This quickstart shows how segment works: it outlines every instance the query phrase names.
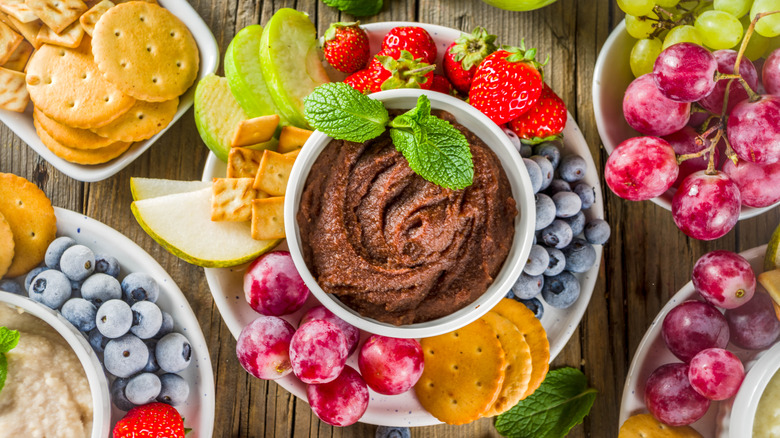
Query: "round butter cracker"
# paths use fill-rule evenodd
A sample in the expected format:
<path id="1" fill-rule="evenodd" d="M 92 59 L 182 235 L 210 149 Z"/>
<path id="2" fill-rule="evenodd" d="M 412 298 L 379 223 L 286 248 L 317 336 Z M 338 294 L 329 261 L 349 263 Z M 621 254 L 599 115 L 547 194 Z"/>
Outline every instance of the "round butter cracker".
<path id="1" fill-rule="evenodd" d="M 702 435 L 689 426 L 675 427 L 666 425 L 658 421 L 649 413 L 638 414 L 628 418 L 623 424 L 619 431 L 619 438 L 702 438 Z"/>
<path id="2" fill-rule="evenodd" d="M 0 278 L 2 278 L 8 270 L 12 263 L 14 256 L 14 250 L 15 246 L 13 233 L 8 222 L 5 219 L 1 212 L 0 214 Z"/>
<path id="3" fill-rule="evenodd" d="M 199 65 L 198 47 L 188 28 L 171 12 L 155 4 L 137 1 L 117 5 L 106 12 L 97 23 L 93 32 L 93 53 L 99 69 L 104 73 L 105 77 L 127 94 L 141 100 L 152 102 L 158 102 L 170 100 L 183 94 L 194 82 L 197 76 Z"/>
<path id="4" fill-rule="evenodd" d="M 42 262 L 47 248 L 56 236 L 56 218 L 50 201 L 45 194 L 35 185 L 23 178 L 9 173 L 0 173 L 0 212 L 4 217 L 11 229 L 15 246 L 13 260 L 6 274 L 9 278 L 23 275 Z"/>
<path id="5" fill-rule="evenodd" d="M 148 102 L 139 100 L 124 114 L 107 125 L 95 129 L 94 133 L 102 137 L 108 138 L 114 141 L 122 141 L 133 142 L 145 140 L 155 135 L 167 126 L 173 120 L 178 108 L 179 99 L 175 98 L 164 102 Z"/>
<path id="6" fill-rule="evenodd" d="M 33 121 L 39 137 L 44 145 L 52 152 L 59 157 L 67 161 L 78 164 L 91 165 L 101 164 L 110 161 L 125 152 L 133 144 L 129 142 L 114 142 L 105 147 L 96 149 L 76 149 L 65 146 L 53 139 L 40 125 L 35 118 Z"/>
<path id="7" fill-rule="evenodd" d="M 116 141 L 114 140 L 102 137 L 86 129 L 76 128 L 62 124 L 49 117 L 35 106 L 33 114 L 34 119 L 38 122 L 42 129 L 46 131 L 49 135 L 53 139 L 64 146 L 76 149 L 96 149 L 105 147 Z"/>

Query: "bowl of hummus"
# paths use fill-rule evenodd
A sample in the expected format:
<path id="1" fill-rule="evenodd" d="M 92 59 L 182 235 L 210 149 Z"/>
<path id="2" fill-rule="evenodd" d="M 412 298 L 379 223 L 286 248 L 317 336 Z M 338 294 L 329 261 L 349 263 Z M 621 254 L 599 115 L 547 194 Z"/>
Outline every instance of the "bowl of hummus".
<path id="1" fill-rule="evenodd" d="M 99 360 L 87 341 L 69 322 L 56 312 L 22 296 L 0 291 L 0 325 L 20 332 L 19 344 L 7 354 L 8 373 L 4 388 L 0 392 L 0 436 L 9 437 L 63 436 L 78 438 L 104 438 L 110 435 L 111 402 L 107 380 Z"/>
<path id="2" fill-rule="evenodd" d="M 517 151 L 501 129 L 480 112 L 459 99 L 440 93 L 414 89 L 402 89 L 375 93 L 370 97 L 383 102 L 392 117 L 415 107 L 418 97 L 424 93 L 429 98 L 433 112 L 461 131 L 469 142 L 474 165 L 474 184 L 461 190 L 446 189 L 423 179 L 409 168 L 408 163 L 393 145 L 388 133 L 363 143 L 336 140 L 316 130 L 303 147 L 291 172 L 284 207 L 287 242 L 295 264 L 305 283 L 320 302 L 345 321 L 368 332 L 399 338 L 429 337 L 449 332 L 470 323 L 490 310 L 508 291 L 521 273 L 531 247 L 534 233 L 535 203 L 528 175 Z"/>

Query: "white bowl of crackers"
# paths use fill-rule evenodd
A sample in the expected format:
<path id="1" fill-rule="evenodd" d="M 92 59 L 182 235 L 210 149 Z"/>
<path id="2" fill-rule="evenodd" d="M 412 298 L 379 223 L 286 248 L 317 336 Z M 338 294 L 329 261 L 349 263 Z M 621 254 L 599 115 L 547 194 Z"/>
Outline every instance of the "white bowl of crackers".
<path id="1" fill-rule="evenodd" d="M 217 69 L 219 52 L 215 39 L 203 21 L 185 0 L 122 1 L 34 0 L 29 3 L 4 2 L 0 7 L 0 60 L 0 119 L 31 147 L 59 170 L 75 179 L 90 182 L 108 178 L 129 164 L 153 144 L 193 103 L 194 83 Z"/>

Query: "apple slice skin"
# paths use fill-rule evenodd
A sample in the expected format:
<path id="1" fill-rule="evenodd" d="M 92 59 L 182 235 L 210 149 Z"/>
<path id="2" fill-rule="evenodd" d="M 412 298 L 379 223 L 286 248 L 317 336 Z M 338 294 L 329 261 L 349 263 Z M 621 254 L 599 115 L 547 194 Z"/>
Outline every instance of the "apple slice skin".
<path id="1" fill-rule="evenodd" d="M 316 87 L 330 81 L 320 59 L 316 36 L 316 29 L 306 14 L 289 8 L 282 8 L 273 15 L 264 28 L 260 44 L 260 63 L 264 77 L 270 93 L 281 115 L 294 125 L 302 128 L 311 129 L 304 116 L 303 101 Z"/>

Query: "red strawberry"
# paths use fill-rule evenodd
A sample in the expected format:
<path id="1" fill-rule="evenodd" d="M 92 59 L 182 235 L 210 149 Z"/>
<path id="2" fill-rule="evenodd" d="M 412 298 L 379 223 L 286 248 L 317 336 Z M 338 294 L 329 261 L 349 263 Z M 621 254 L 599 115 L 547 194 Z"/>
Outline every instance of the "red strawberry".
<path id="1" fill-rule="evenodd" d="M 345 78 L 344 82 L 351 86 L 358 91 L 364 94 L 369 94 L 373 92 L 380 91 L 378 86 L 374 80 L 373 72 L 370 68 L 365 68 L 354 73 Z"/>
<path id="2" fill-rule="evenodd" d="M 371 70 L 374 83 L 373 87 L 377 87 L 381 90 L 385 90 L 401 88 L 415 88 L 430 89 L 433 82 L 433 71 L 436 67 L 425 62 L 420 58 L 415 58 L 409 51 L 403 50 L 397 51 L 391 48 L 389 51 L 393 56 L 388 55 L 386 51 L 380 51 L 374 58 L 369 65 L 369 70 Z"/>
<path id="3" fill-rule="evenodd" d="M 534 144 L 552 140 L 559 136 L 565 127 L 567 119 L 567 111 L 564 102 L 550 88 L 547 84 L 544 84 L 542 93 L 540 98 L 536 105 L 519 117 L 510 121 L 508 125 L 524 142 Z"/>
<path id="4" fill-rule="evenodd" d="M 520 48 L 509 47 L 495 52 L 487 56 L 478 67 L 474 77 L 469 95 L 470 104 L 485 114 L 496 123 L 500 125 L 518 117 L 535 105 L 541 95 L 543 83 L 543 78 L 540 71 L 541 65 L 534 60 L 536 49 L 526 50 L 521 44 Z"/>
<path id="5" fill-rule="evenodd" d="M 171 406 L 163 403 L 154 402 L 131 409 L 116 425 L 113 430 L 113 438 L 185 438 L 185 429 L 183 425 L 183 421 L 177 410 Z"/>
<path id="6" fill-rule="evenodd" d="M 412 53 L 415 58 L 421 58 L 430 65 L 436 63 L 437 50 L 436 45 L 429 33 L 421 27 L 409 26 L 394 27 L 384 38 L 382 44 L 382 50 L 396 48 L 400 50 L 406 50 Z"/>
<path id="7" fill-rule="evenodd" d="M 340 22 L 332 24 L 324 34 L 324 42 L 323 51 L 326 59 L 335 69 L 345 73 L 353 73 L 364 68 L 369 61 L 370 53 L 368 37 L 365 31 L 359 27 L 359 22 L 343 23 Z"/>
<path id="8" fill-rule="evenodd" d="M 494 43 L 496 38 L 496 35 L 489 35 L 485 29 L 481 27 L 477 27 L 471 35 L 465 33 L 447 48 L 444 55 L 443 66 L 445 75 L 459 92 L 467 95 L 471 87 L 473 77 L 478 65 L 482 62 L 482 60 L 497 49 Z"/>
<path id="9" fill-rule="evenodd" d="M 434 74 L 431 87 L 429 88 L 433 91 L 437 91 L 446 94 L 451 95 L 453 91 L 453 87 L 449 80 L 445 77 L 438 74 Z"/>

